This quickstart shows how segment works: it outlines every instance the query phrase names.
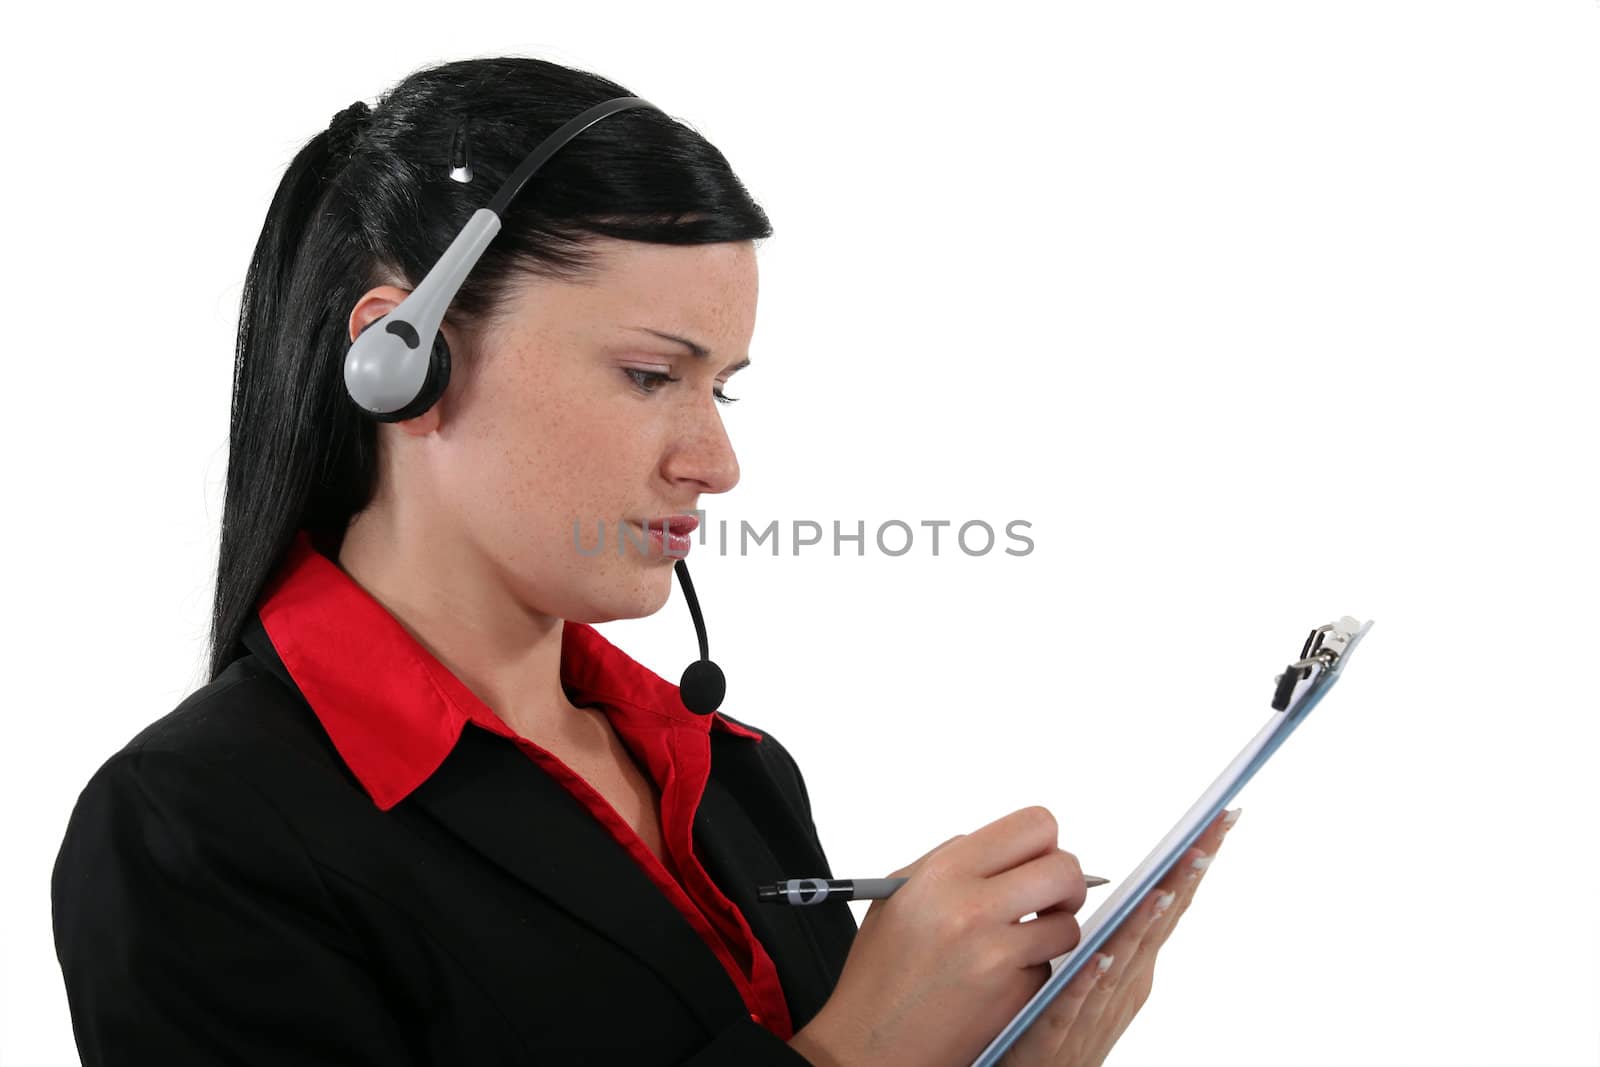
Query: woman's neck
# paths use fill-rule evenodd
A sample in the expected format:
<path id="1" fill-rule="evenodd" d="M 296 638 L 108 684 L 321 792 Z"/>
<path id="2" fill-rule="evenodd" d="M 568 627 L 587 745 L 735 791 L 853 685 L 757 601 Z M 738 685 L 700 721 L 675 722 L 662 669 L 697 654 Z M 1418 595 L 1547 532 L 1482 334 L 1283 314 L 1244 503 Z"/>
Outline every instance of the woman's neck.
<path id="1" fill-rule="evenodd" d="M 560 681 L 563 619 L 531 613 L 514 602 L 494 571 L 468 546 L 437 532 L 405 532 L 382 512 L 369 509 L 348 527 L 338 548 L 336 563 L 405 628 L 410 635 L 520 735 L 536 741 L 542 738 L 577 742 L 594 737 L 593 725 L 585 721 L 595 713 L 574 707 Z"/>

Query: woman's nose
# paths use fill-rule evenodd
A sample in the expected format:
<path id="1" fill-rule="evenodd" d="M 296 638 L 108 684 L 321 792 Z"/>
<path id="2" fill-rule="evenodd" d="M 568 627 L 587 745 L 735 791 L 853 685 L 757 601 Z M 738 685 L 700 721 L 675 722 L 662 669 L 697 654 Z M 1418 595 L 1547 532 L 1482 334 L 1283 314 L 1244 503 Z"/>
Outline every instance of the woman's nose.
<path id="1" fill-rule="evenodd" d="M 674 481 L 689 480 L 699 484 L 698 492 L 721 493 L 730 490 L 737 484 L 740 474 L 738 461 L 714 401 L 708 397 L 705 403 L 711 407 L 694 412 L 693 421 L 685 426 L 682 435 L 675 440 L 664 464 L 666 477 Z"/>

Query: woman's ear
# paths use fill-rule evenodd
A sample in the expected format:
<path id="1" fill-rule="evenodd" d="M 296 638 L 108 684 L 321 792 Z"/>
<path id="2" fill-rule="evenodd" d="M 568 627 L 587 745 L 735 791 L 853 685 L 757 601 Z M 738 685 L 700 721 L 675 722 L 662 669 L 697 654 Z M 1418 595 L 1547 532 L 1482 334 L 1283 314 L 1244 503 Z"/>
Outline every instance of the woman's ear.
<path id="1" fill-rule="evenodd" d="M 394 309 L 409 295 L 409 291 L 392 285 L 381 285 L 366 292 L 358 301 L 352 311 L 348 323 L 348 332 L 352 343 L 365 328 Z"/>

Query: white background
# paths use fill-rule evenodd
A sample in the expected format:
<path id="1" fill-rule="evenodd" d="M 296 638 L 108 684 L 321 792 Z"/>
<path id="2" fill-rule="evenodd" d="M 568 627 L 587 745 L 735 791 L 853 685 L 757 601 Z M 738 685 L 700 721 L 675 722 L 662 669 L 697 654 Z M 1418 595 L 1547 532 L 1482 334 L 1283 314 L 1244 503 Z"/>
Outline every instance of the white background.
<path id="1" fill-rule="evenodd" d="M 9 1067 L 77 1062 L 49 922 L 48 876 L 76 793 L 102 760 L 200 684 L 226 448 L 234 321 L 243 273 L 273 189 L 294 151 L 337 111 L 438 60 L 515 52 L 600 71 L 693 125 L 720 147 L 771 217 L 752 358 L 724 412 L 744 477 L 709 517 L 749 522 L 1030 521 L 1032 554 L 967 556 L 951 545 L 835 558 L 828 547 L 740 558 L 697 545 L 694 572 L 733 715 L 772 731 L 800 760 L 835 873 L 879 876 L 1017 807 L 1046 804 L 1087 871 L 1120 880 L 1266 719 L 1272 682 L 1312 626 L 1348 613 L 1377 621 L 1343 681 L 1238 800 L 1246 811 L 1158 963 L 1154 995 L 1109 1059 L 1110 1065 L 1593 1064 L 1600 1060 L 1595 832 L 1594 563 L 1595 365 L 1600 319 L 1600 6 L 1593 1 L 983 4 L 977 6 L 454 3 L 274 6 L 273 11 L 36 5 L 9 17 L 4 86 L 8 370 L 5 835 L 0 1059 Z M 689 616 L 677 593 L 658 616 L 600 628 L 641 661 L 674 680 L 694 651 Z"/>

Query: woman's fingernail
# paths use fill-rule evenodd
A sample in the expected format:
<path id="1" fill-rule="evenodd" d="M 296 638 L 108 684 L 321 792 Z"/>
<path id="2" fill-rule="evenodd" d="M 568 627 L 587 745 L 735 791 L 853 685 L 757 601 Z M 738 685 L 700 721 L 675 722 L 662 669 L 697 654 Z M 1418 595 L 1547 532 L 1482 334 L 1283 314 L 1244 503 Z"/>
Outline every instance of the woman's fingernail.
<path id="1" fill-rule="evenodd" d="M 1232 827 L 1237 820 L 1242 811 L 1242 806 L 1225 812 L 1223 823 L 1223 827 L 1225 832 Z"/>
<path id="2" fill-rule="evenodd" d="M 1211 856 L 1202 854 L 1194 859 L 1190 864 L 1190 868 L 1186 874 L 1186 880 L 1192 880 L 1198 877 L 1199 873 L 1207 868 L 1210 864 L 1212 860 Z"/>
<path id="3" fill-rule="evenodd" d="M 1097 965 L 1097 974 L 1104 974 L 1110 969 L 1115 957 L 1112 955 L 1106 955 L 1102 954 Z"/>
<path id="4" fill-rule="evenodd" d="M 1175 898 L 1175 893 L 1172 891 L 1167 891 L 1157 898 L 1154 908 L 1153 918 L 1161 916 L 1170 906 Z"/>

